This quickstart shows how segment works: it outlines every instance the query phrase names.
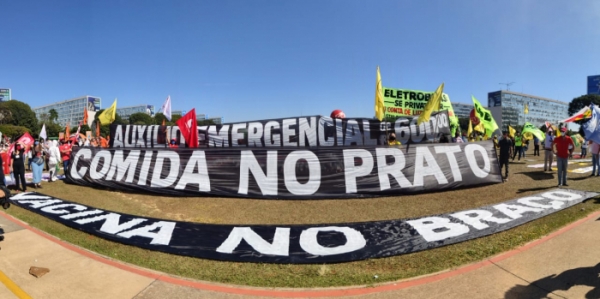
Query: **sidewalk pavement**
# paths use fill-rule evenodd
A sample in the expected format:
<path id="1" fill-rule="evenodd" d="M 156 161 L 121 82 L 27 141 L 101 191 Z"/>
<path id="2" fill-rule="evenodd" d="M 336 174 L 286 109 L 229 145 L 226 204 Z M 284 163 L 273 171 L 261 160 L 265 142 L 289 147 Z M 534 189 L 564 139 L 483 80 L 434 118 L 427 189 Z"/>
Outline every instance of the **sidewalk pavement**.
<path id="1" fill-rule="evenodd" d="M 126 299 L 193 298 L 239 299 L 284 297 L 288 298 L 331 297 L 360 298 L 600 298 L 600 251 L 595 248 L 600 242 L 600 212 L 595 213 L 552 234 L 517 249 L 483 261 L 456 269 L 408 280 L 399 281 L 371 287 L 332 288 L 328 289 L 267 289 L 243 287 L 187 280 L 121 263 L 77 247 L 59 240 L 25 224 L 0 211 L 0 232 L 4 232 L 5 239 L 0 244 L 0 298 L 27 298 L 6 287 L 11 281 L 32 298 L 122 298 Z M 50 268 L 50 272 L 39 278 L 29 275 L 30 266 Z M 2 273 L 8 278 L 2 279 Z"/>

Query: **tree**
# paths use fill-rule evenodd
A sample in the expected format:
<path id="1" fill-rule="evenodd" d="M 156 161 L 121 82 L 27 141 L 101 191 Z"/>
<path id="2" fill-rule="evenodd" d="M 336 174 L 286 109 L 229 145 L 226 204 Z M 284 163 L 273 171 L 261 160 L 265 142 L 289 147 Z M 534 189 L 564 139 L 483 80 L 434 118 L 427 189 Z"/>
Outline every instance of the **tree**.
<path id="1" fill-rule="evenodd" d="M 11 111 L 7 108 L 5 107 L 0 107 L 0 124 L 8 124 L 12 123 L 12 115 Z"/>
<path id="2" fill-rule="evenodd" d="M 48 111 L 49 117 L 49 121 L 56 122 L 56 121 L 58 118 L 58 113 L 55 109 L 51 109 Z"/>
<path id="3" fill-rule="evenodd" d="M 155 124 L 162 125 L 163 120 L 166 122 L 164 123 L 168 122 L 168 120 L 164 114 L 160 112 L 156 113 L 155 112 L 154 118 Z"/>
<path id="4" fill-rule="evenodd" d="M 0 125 L 0 133 L 1 131 L 4 136 L 10 137 L 13 141 L 14 140 L 20 136 L 27 132 L 31 134 L 31 132 L 28 128 L 20 126 L 10 125 Z"/>
<path id="5" fill-rule="evenodd" d="M 571 117 L 573 115 L 582 109 L 586 106 L 588 106 L 591 104 L 600 105 L 600 97 L 599 95 L 595 95 L 591 94 L 593 95 L 584 95 L 573 99 L 569 104 L 568 112 Z"/>
<path id="6" fill-rule="evenodd" d="M 0 108 L 5 108 L 9 110 L 12 117 L 12 121 L 8 124 L 25 127 L 32 131 L 38 131 L 38 121 L 35 113 L 28 104 L 17 100 L 12 100 L 0 103 Z"/>
<path id="7" fill-rule="evenodd" d="M 137 112 L 139 113 L 134 113 L 129 116 L 129 123 L 132 124 L 152 125 L 153 125 L 155 120 L 149 115 L 145 113 L 141 112 Z"/>
<path id="8" fill-rule="evenodd" d="M 47 136 L 50 137 L 58 137 L 60 132 L 64 132 L 64 128 L 62 127 L 58 124 L 54 122 L 47 122 L 49 123 L 45 123 L 46 127 Z"/>
<path id="9" fill-rule="evenodd" d="M 91 129 L 93 130 L 93 131 L 92 135 L 95 136 L 96 128 L 97 123 L 98 125 L 98 116 L 106 109 L 102 109 L 98 111 L 97 110 L 94 120 L 94 122 Z M 119 114 L 115 114 L 115 119 L 112 124 L 119 125 L 124 125 L 129 124 L 129 122 L 122 119 Z M 110 133 L 110 125 L 101 125 L 100 130 L 101 136 L 108 136 Z"/>

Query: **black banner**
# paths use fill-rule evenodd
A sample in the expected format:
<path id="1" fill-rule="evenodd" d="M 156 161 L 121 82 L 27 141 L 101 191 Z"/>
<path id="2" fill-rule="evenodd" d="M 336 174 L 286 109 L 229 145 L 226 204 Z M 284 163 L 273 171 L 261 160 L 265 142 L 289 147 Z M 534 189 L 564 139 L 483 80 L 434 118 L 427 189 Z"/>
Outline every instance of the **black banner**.
<path id="1" fill-rule="evenodd" d="M 170 221 L 124 214 L 98 209 L 36 193 L 23 193 L 15 195 L 11 198 L 14 204 L 81 231 L 124 244 L 175 254 L 210 259 L 243 262 L 282 263 L 333 263 L 392 256 L 420 251 L 465 241 L 503 231 L 577 204 L 599 194 L 566 189 L 557 189 L 477 209 L 413 219 L 355 223 L 308 225 L 250 225 L 246 226 L 216 225 Z"/>
<path id="2" fill-rule="evenodd" d="M 232 197 L 272 198 L 283 199 L 350 198 L 385 194 L 392 195 L 428 192 L 502 182 L 494 147 L 492 141 L 471 143 L 414 145 L 400 148 L 391 146 L 355 147 L 320 147 L 300 149 L 281 148 L 269 150 L 265 149 L 244 150 L 231 148 L 217 149 L 128 149 L 74 148 L 71 158 L 71 163 L 67 172 L 67 181 L 80 185 L 101 186 L 117 189 L 149 192 L 181 196 L 218 195 Z"/>
<path id="3" fill-rule="evenodd" d="M 416 125 L 417 118 L 400 118 L 393 122 L 381 122 L 376 119 L 334 119 L 324 116 L 312 116 L 265 120 L 237 123 L 202 126 L 198 126 L 198 132 L 200 147 L 220 148 L 225 147 L 249 147 L 253 148 L 272 147 L 312 147 L 367 146 L 384 145 L 386 141 L 386 133 L 395 132 L 398 139 L 402 144 L 432 142 L 438 141 L 442 134 L 450 134 L 450 127 L 447 111 L 433 113 L 429 122 Z M 111 125 L 109 146 L 117 148 L 121 147 L 166 148 L 170 139 L 175 139 L 180 147 L 185 147 L 185 143 L 177 126 L 119 125 Z"/>

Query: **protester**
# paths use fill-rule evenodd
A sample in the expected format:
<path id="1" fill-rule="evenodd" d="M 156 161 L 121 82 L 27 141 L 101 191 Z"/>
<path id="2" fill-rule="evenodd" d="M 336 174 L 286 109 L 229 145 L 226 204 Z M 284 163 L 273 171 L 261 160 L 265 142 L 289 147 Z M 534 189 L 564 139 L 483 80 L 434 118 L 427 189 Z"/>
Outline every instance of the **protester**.
<path id="1" fill-rule="evenodd" d="M 554 138 L 553 136 L 553 132 L 549 130 L 549 131 L 546 132 L 546 137 L 544 143 L 545 156 L 544 159 L 544 171 L 551 171 L 552 169 L 553 159 L 553 155 L 552 146 Z"/>
<path id="2" fill-rule="evenodd" d="M 61 155 L 61 159 L 63 163 L 63 170 L 66 174 L 67 168 L 68 170 L 70 156 L 72 149 L 72 148 L 70 144 L 70 140 L 64 139 L 62 140 L 62 144 L 59 148 Z"/>
<path id="3" fill-rule="evenodd" d="M 45 164 L 45 170 L 48 171 L 49 169 L 48 162 L 49 164 L 49 158 L 48 151 L 51 144 L 51 141 L 49 140 L 45 142 L 43 146 L 43 153 Z"/>
<path id="4" fill-rule="evenodd" d="M 11 169 L 14 174 L 16 189 L 17 194 L 20 190 L 24 192 L 27 190 L 25 178 L 25 149 L 22 143 L 18 142 L 15 146 L 15 148 L 11 154 Z"/>
<path id="5" fill-rule="evenodd" d="M 44 160 L 42 155 L 43 151 L 43 148 L 39 141 L 35 141 L 34 145 L 30 151 L 33 158 L 32 164 L 32 171 L 34 187 L 37 188 L 42 188 L 41 183 L 43 167 L 44 167 Z"/>
<path id="6" fill-rule="evenodd" d="M 464 143 L 464 141 L 458 132 L 456 134 L 455 143 Z"/>
<path id="7" fill-rule="evenodd" d="M 58 165 L 61 161 L 61 154 L 57 146 L 57 141 L 53 140 L 48 151 L 49 161 L 48 165 L 50 169 L 49 173 L 50 175 L 49 182 L 52 182 L 58 179 L 56 176 L 58 172 L 57 168 Z"/>
<path id="8" fill-rule="evenodd" d="M 27 171 L 31 171 L 32 162 L 33 158 L 32 153 L 33 152 L 29 151 L 25 154 L 27 158 Z"/>
<path id="9" fill-rule="evenodd" d="M 512 155 L 511 154 L 513 148 L 512 144 L 512 140 L 508 137 L 508 132 L 504 130 L 503 134 L 503 138 L 498 142 L 499 152 L 500 173 L 502 173 L 502 168 L 505 167 L 505 174 L 504 181 L 508 181 L 509 165 L 509 159 Z"/>
<path id="10" fill-rule="evenodd" d="M 389 134 L 388 139 L 388 145 L 401 145 L 401 142 L 396 139 L 396 135 L 393 132 Z"/>
<path id="11" fill-rule="evenodd" d="M 178 148 L 178 145 L 176 143 L 176 139 L 171 139 L 169 146 L 169 148 Z"/>
<path id="12" fill-rule="evenodd" d="M 591 176 L 600 176 L 600 161 L 599 157 L 600 149 L 600 144 L 590 140 L 589 143 L 590 148 L 592 156 L 592 165 L 593 167 Z"/>
<path id="13" fill-rule="evenodd" d="M 569 153 L 569 146 L 574 146 L 573 140 L 568 136 L 566 134 L 567 129 L 563 127 L 561 130 L 564 133 L 559 137 L 555 138 L 552 144 L 553 153 L 557 155 L 558 181 L 558 186 L 568 186 L 567 181 L 567 173 Z"/>
<path id="14" fill-rule="evenodd" d="M 538 136 L 534 136 L 534 151 L 533 155 L 536 156 L 540 156 L 539 150 L 540 140 L 536 137 Z"/>
<path id="15" fill-rule="evenodd" d="M 523 140 L 521 135 L 520 132 L 517 132 L 514 138 L 516 140 L 514 141 L 515 147 L 515 151 L 513 154 L 512 160 L 513 162 L 518 152 L 519 158 L 518 156 L 518 161 L 520 161 L 522 154 L 522 150 Z"/>
<path id="16" fill-rule="evenodd" d="M 581 154 L 580 159 L 585 159 L 587 154 L 588 142 L 584 140 L 581 145 Z"/>

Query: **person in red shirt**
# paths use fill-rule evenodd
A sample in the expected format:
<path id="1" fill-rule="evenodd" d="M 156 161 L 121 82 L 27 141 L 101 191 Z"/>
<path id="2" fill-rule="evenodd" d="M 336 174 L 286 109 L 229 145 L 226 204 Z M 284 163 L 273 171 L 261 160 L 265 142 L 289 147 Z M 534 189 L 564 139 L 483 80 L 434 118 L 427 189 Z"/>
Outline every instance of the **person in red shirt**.
<path id="1" fill-rule="evenodd" d="M 59 148 L 59 150 L 61 154 L 61 159 L 63 162 L 63 168 L 64 166 L 63 172 L 66 173 L 69 165 L 69 161 L 72 149 L 71 147 L 70 140 L 66 141 L 68 140 L 66 138 L 62 140 L 62 144 Z"/>
<path id="2" fill-rule="evenodd" d="M 555 138 L 552 144 L 553 153 L 557 156 L 558 180 L 558 186 L 568 186 L 567 181 L 567 172 L 569 153 L 569 145 L 574 147 L 574 143 L 570 136 L 566 136 L 567 128 L 564 127 L 560 129 L 562 133 L 560 137 Z"/>

